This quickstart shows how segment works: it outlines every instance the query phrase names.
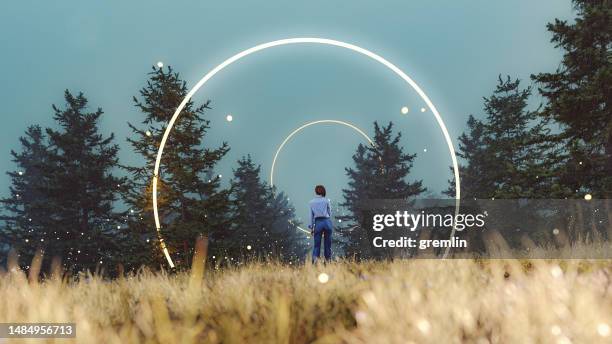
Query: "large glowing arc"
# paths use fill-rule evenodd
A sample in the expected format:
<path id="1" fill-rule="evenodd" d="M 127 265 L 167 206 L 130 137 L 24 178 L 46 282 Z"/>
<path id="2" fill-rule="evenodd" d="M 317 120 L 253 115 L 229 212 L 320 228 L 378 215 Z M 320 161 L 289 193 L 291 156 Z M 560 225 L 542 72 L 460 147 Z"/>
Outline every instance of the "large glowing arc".
<path id="1" fill-rule="evenodd" d="M 437 109 L 421 88 L 407 75 L 399 68 L 382 57 L 370 51 L 355 45 L 348 43 L 331 39 L 304 37 L 302 38 L 295 38 L 283 39 L 260 44 L 240 52 L 229 58 L 211 70 L 201 79 L 196 84 L 187 94 L 178 107 L 169 122 L 160 142 L 154 168 L 152 194 L 154 216 L 156 228 L 160 242 L 160 246 L 170 266 L 174 268 L 174 264 L 169 254 L 162 236 L 161 235 L 161 222 L 159 216 L 157 200 L 157 186 L 162 155 L 165 146 L 170 133 L 181 112 L 196 92 L 215 75 L 228 66 L 244 57 L 263 50 L 274 47 L 293 44 L 319 44 L 340 47 L 362 54 L 380 63 L 392 71 L 406 82 L 422 99 L 433 114 L 442 132 L 448 147 L 453 165 L 453 169 L 455 182 L 456 214 L 459 210 L 460 190 L 459 170 L 455 150 L 447 129 Z M 451 236 L 454 234 L 455 228 L 454 227 Z M 448 248 L 444 255 L 446 258 Z"/>

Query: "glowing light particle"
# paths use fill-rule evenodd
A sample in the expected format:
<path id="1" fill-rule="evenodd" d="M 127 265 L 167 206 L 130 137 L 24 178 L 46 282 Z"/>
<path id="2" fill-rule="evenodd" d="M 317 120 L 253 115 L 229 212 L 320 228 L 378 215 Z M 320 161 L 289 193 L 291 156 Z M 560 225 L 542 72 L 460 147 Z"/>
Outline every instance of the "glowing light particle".
<path id="1" fill-rule="evenodd" d="M 229 113 L 226 117 L 226 121 L 228 122 L 232 122 L 233 120 L 233 116 L 230 114 Z"/>
<path id="2" fill-rule="evenodd" d="M 164 65 L 163 62 L 159 61 L 160 62 L 156 62 L 158 63 L 156 64 L 158 68 L 163 68 Z"/>
<path id="3" fill-rule="evenodd" d="M 405 106 L 401 108 L 401 113 L 405 115 L 409 113 L 409 108 Z"/>
<path id="4" fill-rule="evenodd" d="M 152 134 L 148 129 L 145 134 L 147 135 L 145 136 L 151 137 L 152 135 Z"/>
<path id="5" fill-rule="evenodd" d="M 325 273 L 321 273 L 320 275 L 319 273 L 318 279 L 319 283 L 324 284 L 328 282 L 329 280 L 329 276 Z"/>
<path id="6" fill-rule="evenodd" d="M 610 336 L 611 332 L 610 326 L 608 324 L 604 323 L 600 323 L 599 325 L 598 323 L 597 330 L 598 334 L 603 337 L 607 337 Z"/>
<path id="7" fill-rule="evenodd" d="M 422 319 L 417 322 L 417 328 L 424 334 L 428 334 L 431 328 L 430 322 L 425 319 Z"/>
<path id="8" fill-rule="evenodd" d="M 590 201 L 592 199 L 592 195 L 590 194 L 585 194 L 584 199 L 588 201 Z"/>
<path id="9" fill-rule="evenodd" d="M 563 274 L 563 273 L 562 269 L 558 266 L 553 266 L 555 267 L 551 268 L 551 275 L 556 278 L 560 278 Z"/>
<path id="10" fill-rule="evenodd" d="M 24 173 L 23 171 L 19 171 L 18 173 L 21 177 Z"/>
<path id="11" fill-rule="evenodd" d="M 555 235 L 558 235 L 560 233 L 559 229 L 555 228 L 554 228 L 552 232 L 554 236 Z"/>
<path id="12" fill-rule="evenodd" d="M 419 110 L 423 113 L 426 112 L 426 108 L 423 107 Z"/>
<path id="13" fill-rule="evenodd" d="M 247 247 L 247 250 L 251 250 L 252 249 L 251 245 L 247 245 L 246 249 Z"/>
<path id="14" fill-rule="evenodd" d="M 427 149 L 425 148 L 422 150 L 425 152 L 427 152 Z"/>

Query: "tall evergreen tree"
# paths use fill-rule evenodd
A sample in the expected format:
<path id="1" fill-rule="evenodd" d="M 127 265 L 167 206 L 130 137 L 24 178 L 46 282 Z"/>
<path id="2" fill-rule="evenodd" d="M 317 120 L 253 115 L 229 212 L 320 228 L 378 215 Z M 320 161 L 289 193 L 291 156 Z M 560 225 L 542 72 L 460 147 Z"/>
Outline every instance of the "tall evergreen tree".
<path id="1" fill-rule="evenodd" d="M 260 179 L 260 166 L 256 166 L 250 155 L 238 160 L 238 166 L 234 171 L 234 177 L 231 183 L 233 211 L 232 235 L 225 241 L 232 252 L 230 254 L 242 257 L 247 256 L 252 256 L 260 258 L 273 258 L 288 261 L 295 260 L 301 257 L 304 252 L 303 236 L 298 233 L 294 209 L 288 202 L 283 193 L 276 194 L 274 189 Z"/>
<path id="2" fill-rule="evenodd" d="M 50 190 L 52 210 L 51 217 L 57 219 L 55 226 L 47 231 L 50 237 L 47 246 L 52 256 L 58 255 L 64 257 L 75 268 L 92 268 L 100 263 L 114 261 L 114 255 L 118 250 L 118 244 L 114 237 L 117 231 L 115 227 L 120 219 L 113 209 L 113 205 L 117 198 L 117 190 L 125 184 L 125 179 L 114 176 L 113 171 L 118 165 L 118 145 L 114 144 L 114 134 L 104 137 L 99 131 L 98 124 L 103 112 L 100 107 L 94 112 L 86 112 L 88 100 L 80 92 L 76 97 L 66 90 L 65 94 L 66 108 L 62 109 L 53 106 L 55 113 L 54 119 L 60 125 L 58 130 L 50 128 L 46 130 L 51 148 L 50 163 Z"/>
<path id="3" fill-rule="evenodd" d="M 555 161 L 550 159 L 555 147 L 547 142 L 549 135 L 548 123 L 539 119 L 536 111 L 527 110 L 528 100 L 531 95 L 531 87 L 521 89 L 519 79 L 513 80 L 508 76 L 505 80 L 500 76 L 495 90 L 489 98 L 484 98 L 485 119 L 481 121 L 470 116 L 467 123 L 469 131 L 459 136 L 459 145 L 458 156 L 464 160 L 465 164 L 460 166 L 462 198 L 543 198 L 550 197 L 553 177 L 551 166 Z M 452 180 L 450 189 L 445 193 L 454 197 L 454 180 Z"/>
<path id="4" fill-rule="evenodd" d="M 21 262 L 28 265 L 34 255 L 37 247 L 45 237 L 43 233 L 53 224 L 48 211 L 49 195 L 48 191 L 49 183 L 48 163 L 49 159 L 48 143 L 41 126 L 29 126 L 24 136 L 20 137 L 21 152 L 10 151 L 17 170 L 7 172 L 11 180 L 10 196 L 0 201 L 5 211 L 4 215 L 0 217 L 5 223 L 5 227 L 0 233 L 1 241 L 17 251 L 22 257 Z"/>
<path id="5" fill-rule="evenodd" d="M 13 226 L 13 238 L 21 241 L 14 244 L 24 254 L 22 263 L 27 265 L 35 249 L 41 248 L 47 257 L 61 257 L 67 268 L 76 271 L 99 268 L 102 264 L 113 262 L 118 251 L 118 244 L 115 237 L 119 218 L 113 210 L 117 190 L 125 181 L 113 175 L 113 170 L 117 165 L 118 146 L 112 143 L 115 137 L 111 134 L 107 137 L 99 133 L 98 123 L 103 111 L 99 108 L 94 112 L 87 112 L 87 100 L 81 92 L 75 96 L 66 90 L 65 95 L 66 109 L 53 106 L 55 120 L 59 128 L 47 128 L 48 146 L 39 127 L 31 127 L 22 141 L 24 152 L 20 154 L 13 154 L 18 165 L 23 171 L 12 173 L 14 197 L 21 199 L 16 204 L 4 199 L 5 208 L 14 215 L 8 224 Z"/>
<path id="6" fill-rule="evenodd" d="M 541 73 L 531 77 L 539 84 L 539 91 L 548 101 L 541 114 L 546 118 L 552 118 L 562 125 L 561 131 L 555 139 L 567 147 L 567 155 L 564 163 L 558 171 L 561 176 L 561 181 L 567 192 L 567 197 L 580 197 L 587 192 L 591 192 L 595 198 L 612 198 L 612 111 L 610 101 L 612 97 L 612 2 L 608 0 L 572 0 L 578 15 L 573 23 L 556 19 L 554 23 L 548 23 L 547 28 L 553 34 L 552 42 L 564 52 L 561 66 L 553 73 Z"/>
<path id="7" fill-rule="evenodd" d="M 163 236 L 177 263 L 189 263 L 192 254 L 194 242 L 199 235 L 216 236 L 229 228 L 229 191 L 220 189 L 221 176 L 214 173 L 215 166 L 230 149 L 225 142 L 219 147 L 211 148 L 202 146 L 203 140 L 209 129 L 209 120 L 204 118 L 205 110 L 209 108 L 209 102 L 198 105 L 190 100 L 184 108 L 167 141 L 160 169 L 158 188 L 160 193 L 159 204 Z M 134 241 L 133 253 L 138 255 L 129 260 L 134 264 L 150 263 L 158 260 L 158 238 L 151 237 L 155 232 L 152 210 L 151 191 L 154 165 L 158 147 L 168 122 L 188 91 L 186 84 L 169 66 L 167 69 L 154 67 L 147 84 L 140 92 L 140 98 L 134 97 L 134 103 L 143 115 L 140 127 L 129 123 L 135 137 L 127 139 L 137 154 L 143 158 L 144 162 L 141 166 L 129 166 L 125 168 L 131 173 L 131 183 L 124 191 L 124 199 L 130 207 L 130 234 Z M 152 254 L 147 257 L 142 255 L 145 248 Z M 142 242 L 146 238 L 148 242 Z"/>
<path id="8" fill-rule="evenodd" d="M 366 214 L 372 200 L 388 199 L 409 200 L 414 198 L 426 190 L 420 181 L 408 182 L 407 178 L 413 165 L 416 154 L 405 154 L 400 144 L 401 133 L 393 134 L 393 123 L 389 123 L 386 127 L 380 127 L 378 123 L 374 121 L 374 144 L 367 146 L 360 144 L 353 156 L 354 167 L 344 168 L 349 179 L 349 188 L 343 190 L 344 201 L 340 206 L 347 208 L 348 215 L 336 216 L 346 224 L 340 231 L 345 237 L 345 255 L 360 258 L 366 258 L 374 256 L 380 256 L 380 252 L 365 252 L 371 245 L 371 241 L 373 237 L 371 217 Z"/>

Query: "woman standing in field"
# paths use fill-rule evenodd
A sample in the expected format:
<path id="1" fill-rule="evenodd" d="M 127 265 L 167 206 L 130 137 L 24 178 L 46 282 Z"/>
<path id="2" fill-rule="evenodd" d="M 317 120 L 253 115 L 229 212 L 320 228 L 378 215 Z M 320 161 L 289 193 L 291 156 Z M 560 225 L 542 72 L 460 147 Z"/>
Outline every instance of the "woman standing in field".
<path id="1" fill-rule="evenodd" d="M 332 232 L 331 211 L 330 200 L 326 198 L 326 188 L 322 185 L 317 185 L 315 188 L 316 197 L 309 202 L 310 212 L 310 223 L 309 227 L 314 238 L 314 245 L 312 257 L 312 261 L 314 264 L 320 256 L 321 239 L 323 238 L 324 244 L 324 253 L 325 261 L 331 261 L 331 240 Z"/>

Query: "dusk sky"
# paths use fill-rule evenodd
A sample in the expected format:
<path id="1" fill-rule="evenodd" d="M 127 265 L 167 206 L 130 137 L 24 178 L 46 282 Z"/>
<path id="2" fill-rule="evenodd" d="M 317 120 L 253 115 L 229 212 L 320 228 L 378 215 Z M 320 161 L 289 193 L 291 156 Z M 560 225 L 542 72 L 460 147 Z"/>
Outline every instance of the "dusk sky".
<path id="1" fill-rule="evenodd" d="M 101 124 L 105 133 L 115 132 L 123 164 L 139 164 L 125 140 L 130 134 L 127 122 L 139 124 L 142 118 L 131 100 L 145 84 L 150 67 L 160 61 L 171 66 L 192 86 L 216 65 L 237 52 L 266 41 L 295 37 L 322 37 L 348 42 L 376 52 L 402 69 L 419 84 L 439 110 L 456 145 L 469 114 L 482 117 L 482 97 L 490 95 L 500 73 L 523 79 L 525 86 L 530 85 L 529 74 L 555 70 L 562 54 L 552 46 L 545 24 L 557 18 L 570 20 L 574 14 L 569 0 L 515 1 L 322 1 L 292 2 L 276 0 L 260 1 L 148 1 L 146 5 L 129 1 L 19 1 L 5 1 L 0 15 L 0 60 L 5 68 L 0 82 L 2 171 L 14 169 L 9 152 L 19 148 L 18 138 L 30 124 L 53 125 L 51 104 L 63 106 L 63 90 L 84 91 L 92 109 L 102 107 L 105 112 Z M 199 102 L 210 98 L 213 109 L 206 112 L 212 127 L 205 145 L 217 145 L 226 140 L 232 148 L 217 170 L 227 180 L 239 157 L 250 153 L 262 167 L 262 177 L 267 180 L 275 149 L 292 130 L 312 120 L 331 119 L 347 121 L 371 134 L 373 121 L 396 123 L 396 129 L 402 132 L 405 152 L 418 153 L 410 180 L 420 179 L 434 196 L 447 188 L 451 161 L 442 133 L 430 111 L 419 111 L 425 104 L 399 77 L 367 57 L 335 47 L 307 45 L 272 48 L 240 60 L 217 75 L 195 95 Z M 350 128 L 336 125 L 320 125 L 307 128 L 286 145 L 277 162 L 275 184 L 289 196 L 303 219 L 307 213 L 306 203 L 312 196 L 314 184 L 325 184 L 332 202 L 340 201 L 341 189 L 346 187 L 345 167 L 351 165 L 351 156 L 363 138 Z M 0 195 L 8 195 L 8 177 L 3 174 L 0 178 Z M 542 99 L 534 95 L 531 106 L 536 107 Z M 407 115 L 399 111 L 404 105 L 410 109 Z M 234 121 L 226 122 L 226 114 L 232 114 Z"/>

